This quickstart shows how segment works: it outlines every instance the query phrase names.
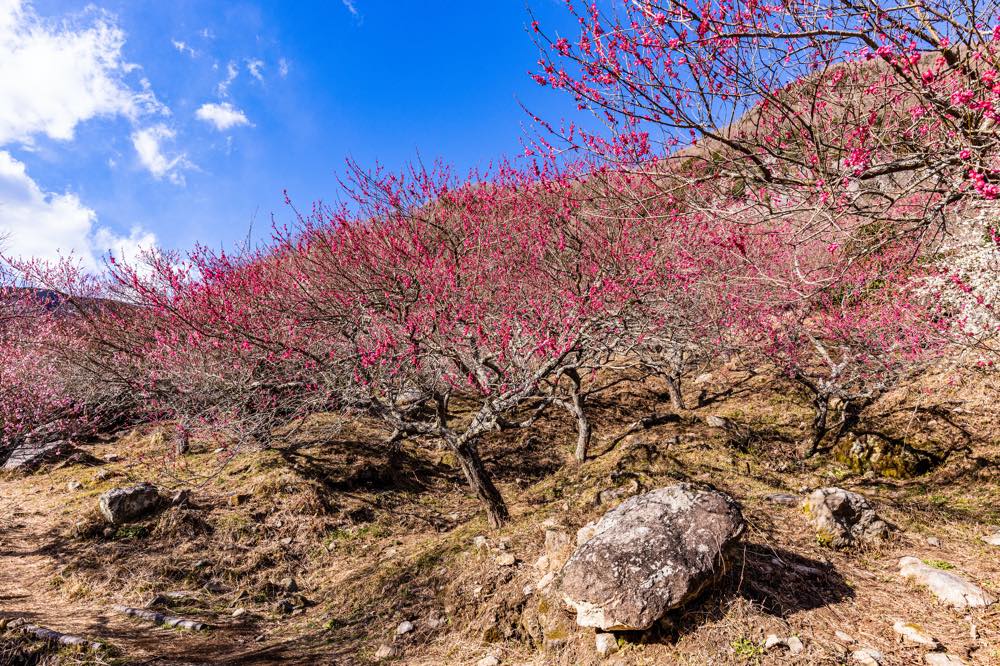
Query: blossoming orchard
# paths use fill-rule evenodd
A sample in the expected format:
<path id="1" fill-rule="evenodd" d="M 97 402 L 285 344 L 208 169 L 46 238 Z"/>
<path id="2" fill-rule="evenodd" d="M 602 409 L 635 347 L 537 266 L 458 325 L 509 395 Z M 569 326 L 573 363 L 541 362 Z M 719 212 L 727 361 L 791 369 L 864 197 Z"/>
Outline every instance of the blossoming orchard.
<path id="1" fill-rule="evenodd" d="M 766 3 L 749 0 L 567 2 L 579 31 L 563 35 L 536 21 L 529 27 L 540 54 L 532 78 L 573 98 L 579 118 L 537 118 L 525 154 L 464 175 L 439 164 L 392 172 L 349 162 L 339 206 L 316 205 L 304 214 L 288 200 L 289 225 L 275 225 L 269 241 L 236 250 L 147 251 L 138 261 L 109 257 L 102 271 L 88 273 L 70 257 L 58 263 L 8 258 L 0 276 L 0 451 L 30 440 L 83 438 L 126 423 L 170 422 L 180 438 L 213 439 L 230 451 L 268 446 L 275 430 L 319 413 L 373 417 L 384 429 L 384 446 L 393 453 L 409 438 L 436 441 L 449 452 L 495 528 L 510 518 L 506 501 L 479 446 L 490 431 L 534 428 L 540 419 L 568 419 L 576 439 L 551 442 L 575 465 L 595 454 L 591 441 L 608 437 L 590 418 L 590 404 L 611 387 L 657 381 L 666 391 L 664 408 L 684 415 L 701 406 L 692 379 L 724 363 L 775 372 L 800 386 L 814 416 L 800 456 L 820 455 L 863 425 L 872 403 L 945 355 L 972 354 L 984 368 L 997 360 L 1000 240 L 992 202 L 1000 197 L 1000 149 L 996 127 L 1000 101 L 1000 23 L 995 4 L 932 0 L 897 5 L 880 0 Z"/>

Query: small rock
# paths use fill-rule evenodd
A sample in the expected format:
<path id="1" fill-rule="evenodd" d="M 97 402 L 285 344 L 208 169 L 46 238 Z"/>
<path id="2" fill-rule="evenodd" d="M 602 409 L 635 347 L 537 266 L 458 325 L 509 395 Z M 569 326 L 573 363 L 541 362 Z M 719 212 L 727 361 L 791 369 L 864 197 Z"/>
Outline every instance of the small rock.
<path id="1" fill-rule="evenodd" d="M 279 543 L 280 542 L 283 545 L 287 546 L 291 544 L 293 540 L 291 537 L 287 537 L 280 539 Z"/>
<path id="2" fill-rule="evenodd" d="M 693 380 L 696 385 L 701 385 L 707 383 L 711 381 L 713 376 L 712 373 L 702 373 Z"/>
<path id="3" fill-rule="evenodd" d="M 238 608 L 233 611 L 232 616 L 235 620 L 243 617 L 247 615 L 247 610 L 244 608 Z"/>
<path id="4" fill-rule="evenodd" d="M 112 463 L 120 461 L 121 459 L 120 455 L 113 453 L 109 453 L 105 455 L 104 454 L 103 459 L 107 462 Z"/>
<path id="5" fill-rule="evenodd" d="M 275 604 L 275 610 L 280 613 L 285 614 L 291 614 L 295 610 L 295 606 L 291 601 L 287 599 L 283 599 Z"/>
<path id="6" fill-rule="evenodd" d="M 620 649 L 616 638 L 614 634 L 599 632 L 595 635 L 595 648 L 597 653 L 600 657 L 605 658 L 615 653 Z"/>
<path id="7" fill-rule="evenodd" d="M 549 572 L 538 581 L 536 582 L 535 587 L 538 591 L 543 592 L 547 589 L 554 579 L 555 577 L 555 572 Z"/>
<path id="8" fill-rule="evenodd" d="M 885 656 L 879 651 L 872 648 L 862 648 L 853 652 L 852 657 L 855 662 L 864 666 L 880 666 Z"/>
<path id="9" fill-rule="evenodd" d="M 285 577 L 279 581 L 278 586 L 285 591 L 289 593 L 293 593 L 298 592 L 299 588 L 294 578 L 290 577 Z"/>
<path id="10" fill-rule="evenodd" d="M 764 649 L 766 650 L 770 650 L 776 647 L 783 646 L 785 645 L 785 641 L 774 634 L 770 634 L 765 638 Z"/>
<path id="11" fill-rule="evenodd" d="M 804 646 L 801 640 L 798 636 L 790 636 L 786 641 L 790 654 L 794 655 L 798 655 L 804 650 Z"/>
<path id="12" fill-rule="evenodd" d="M 798 496 L 784 493 L 776 493 L 765 496 L 765 500 L 771 503 L 781 505 L 794 506 L 800 503 L 801 500 Z"/>
<path id="13" fill-rule="evenodd" d="M 941 546 L 940 541 L 937 537 L 931 536 L 926 539 L 927 544 L 933 547 L 938 548 Z"/>
<path id="14" fill-rule="evenodd" d="M 925 653 L 924 662 L 930 666 L 966 666 L 966 662 L 959 657 L 941 652 Z"/>
<path id="15" fill-rule="evenodd" d="M 373 658 L 377 661 L 382 661 L 390 659 L 396 656 L 396 649 L 392 646 L 382 644 L 376 651 Z"/>
<path id="16" fill-rule="evenodd" d="M 98 481 L 103 481 L 108 479 L 112 477 L 113 473 L 109 470 L 105 469 L 102 469 L 97 471 L 94 478 Z"/>
<path id="17" fill-rule="evenodd" d="M 1000 546 L 1000 529 L 997 532 L 989 536 L 983 537 L 982 540 L 989 545 Z"/>
<path id="18" fill-rule="evenodd" d="M 911 579 L 929 589 L 937 598 L 958 610 L 977 607 L 988 607 L 997 601 L 994 597 L 981 588 L 955 573 L 931 567 L 914 557 L 903 557 L 899 563 L 901 576 Z"/>
<path id="19" fill-rule="evenodd" d="M 396 631 L 396 635 L 400 636 L 404 635 L 413 631 L 415 627 L 413 623 L 409 621 L 403 621 L 397 626 Z"/>
<path id="20" fill-rule="evenodd" d="M 142 483 L 135 486 L 124 488 L 117 488 L 102 494 L 99 499 L 99 509 L 106 519 L 113 524 L 120 524 L 141 517 L 155 508 L 159 501 L 159 494 L 156 487 L 148 483 Z"/>
<path id="21" fill-rule="evenodd" d="M 433 616 L 428 618 L 425 622 L 426 626 L 430 629 L 436 629 L 446 624 L 446 620 L 443 618 Z"/>
<path id="22" fill-rule="evenodd" d="M 69 492 L 77 491 L 83 488 L 83 484 L 81 482 L 73 480 L 75 481 L 71 481 L 67 484 L 67 488 Z"/>
<path id="23" fill-rule="evenodd" d="M 532 595 L 535 591 L 535 587 L 531 584 L 527 584 L 522 588 L 522 592 L 525 597 Z"/>
<path id="24" fill-rule="evenodd" d="M 540 573 L 545 573 L 549 571 L 550 565 L 550 561 L 547 555 L 541 555 L 535 563 L 534 566 Z"/>
<path id="25" fill-rule="evenodd" d="M 902 620 L 895 620 L 893 627 L 894 632 L 903 638 L 917 644 L 933 647 L 938 646 L 938 641 L 918 624 L 906 622 Z"/>
<path id="26" fill-rule="evenodd" d="M 489 655 L 484 657 L 477 662 L 477 666 L 499 666 L 500 662 L 499 658 L 493 655 Z"/>
<path id="27" fill-rule="evenodd" d="M 227 592 L 228 588 L 219 581 L 214 579 L 207 582 L 204 586 L 205 590 L 213 594 L 221 594 Z"/>
<path id="28" fill-rule="evenodd" d="M 842 631 L 836 630 L 834 636 L 839 640 L 845 643 L 851 644 L 855 642 L 855 639 L 850 635 Z"/>
<path id="29" fill-rule="evenodd" d="M 488 546 L 488 539 L 484 536 L 480 535 L 475 537 L 473 541 L 474 547 L 478 550 L 485 550 Z"/>
<path id="30" fill-rule="evenodd" d="M 848 548 L 858 542 L 869 543 L 878 541 L 888 537 L 891 527 L 878 516 L 864 496 L 835 487 L 816 489 L 805 500 L 804 507 L 817 532 L 817 539 L 820 543 L 836 548 Z"/>
<path id="31" fill-rule="evenodd" d="M 496 558 L 497 564 L 501 566 L 512 566 L 516 563 L 516 559 L 514 555 L 510 553 L 503 553 Z"/>
<path id="32" fill-rule="evenodd" d="M 180 507 L 191 505 L 190 504 L 191 491 L 187 489 L 181 489 L 172 494 L 170 501 L 170 505 Z"/>

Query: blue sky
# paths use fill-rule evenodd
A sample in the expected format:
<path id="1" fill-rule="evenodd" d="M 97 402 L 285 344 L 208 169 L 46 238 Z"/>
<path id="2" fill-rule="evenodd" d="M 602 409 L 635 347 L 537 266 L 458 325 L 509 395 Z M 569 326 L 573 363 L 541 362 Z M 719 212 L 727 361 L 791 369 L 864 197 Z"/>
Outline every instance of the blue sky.
<path id="1" fill-rule="evenodd" d="M 291 219 L 281 194 L 286 188 L 298 207 L 337 197 L 336 175 L 348 155 L 368 166 L 377 161 L 395 169 L 418 155 L 428 161 L 441 156 L 462 170 L 520 150 L 520 140 L 531 124 L 518 101 L 547 118 L 557 119 L 574 113 L 569 99 L 536 85 L 527 75 L 538 56 L 525 28 L 531 19 L 522 1 L 484 2 L 365 0 L 317 2 L 230 2 L 107 0 L 0 0 L 0 226 L 9 253 L 52 256 L 56 249 L 73 251 L 93 266 L 108 248 L 127 254 L 150 242 L 181 250 L 197 241 L 218 247 L 244 239 L 252 223 L 256 237 L 268 234 L 272 212 L 281 220 Z M 559 0 L 532 0 L 532 8 L 547 27 L 566 23 L 565 11 Z"/>

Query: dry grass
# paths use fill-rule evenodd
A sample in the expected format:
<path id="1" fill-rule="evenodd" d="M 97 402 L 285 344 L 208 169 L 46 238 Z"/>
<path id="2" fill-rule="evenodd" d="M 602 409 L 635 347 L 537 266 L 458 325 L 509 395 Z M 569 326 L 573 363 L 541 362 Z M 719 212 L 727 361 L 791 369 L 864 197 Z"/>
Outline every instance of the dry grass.
<path id="1" fill-rule="evenodd" d="M 891 395 L 872 411 L 872 423 L 948 454 L 943 465 L 919 479 L 884 479 L 857 473 L 828 456 L 805 462 L 796 457 L 809 415 L 792 387 L 762 376 L 745 378 L 723 368 L 705 391 L 735 384 L 734 391 L 684 415 L 683 421 L 633 435 L 612 450 L 581 466 L 566 464 L 575 432 L 559 413 L 531 433 L 491 435 L 482 449 L 512 507 L 512 522 L 492 533 L 450 461 L 432 441 L 408 441 L 397 463 L 391 466 L 380 443 L 385 433 L 363 420 L 344 424 L 333 416 L 314 419 L 267 451 L 215 452 L 216 442 L 194 442 L 194 451 L 179 462 L 163 457 L 164 430 L 153 427 L 89 449 L 98 458 L 114 452 L 121 460 L 96 468 L 69 467 L 0 482 L 0 497 L 17 498 L 22 514 L 0 508 L 0 520 L 12 521 L 42 540 L 46 594 L 70 608 L 102 608 L 113 602 L 140 605 L 159 592 L 190 591 L 173 609 L 222 627 L 210 638 L 215 663 L 309 662 L 368 663 L 380 644 L 394 644 L 404 664 L 472 663 L 491 652 L 507 664 L 595 664 L 592 632 L 571 632 L 561 650 L 541 653 L 520 620 L 526 608 L 538 601 L 522 591 L 541 576 L 532 565 L 542 552 L 546 520 L 573 531 L 614 505 L 600 502 L 600 492 L 620 485 L 635 493 L 680 480 L 713 485 L 740 500 L 749 525 L 744 550 L 713 594 L 657 632 L 631 639 L 609 664 L 837 664 L 862 643 L 886 653 L 886 665 L 920 663 L 921 652 L 896 641 L 890 627 L 895 616 L 920 622 L 950 650 L 976 664 L 1000 663 L 1000 610 L 959 615 L 898 578 L 895 562 L 905 554 L 949 564 L 992 591 L 1000 589 L 1000 557 L 978 538 L 1000 523 L 995 387 L 987 376 L 929 376 L 920 390 Z M 880 550 L 837 552 L 820 545 L 799 509 L 769 503 L 766 495 L 834 484 L 861 491 L 874 500 L 901 532 Z M 137 525 L 108 535 L 95 509 L 97 496 L 108 488 L 146 479 L 167 488 L 193 487 L 191 506 L 170 508 Z M 595 405 L 598 441 L 659 407 L 661 386 L 624 386 Z M 725 415 L 755 433 L 744 451 L 727 446 L 721 432 L 702 425 L 706 414 Z M 807 648 L 795 661 L 785 653 L 761 650 L 768 633 L 800 636 Z M 277 611 L 275 603 L 289 594 L 277 583 L 293 576 L 307 603 L 303 612 L 291 616 Z M 207 654 L 201 638 L 179 633 L 173 640 L 177 655 Z M 151 643 L 124 638 L 122 648 L 148 655 Z M 414 621 L 417 630 L 396 638 L 393 629 L 402 620 Z M 500 548 L 518 558 L 511 568 L 496 564 Z M 839 629 L 859 641 L 847 647 L 833 636 Z M 250 611 L 247 623 L 230 618 L 234 607 Z M 473 539 L 486 535 L 491 547 L 476 550 Z M 82 491 L 67 490 L 72 479 L 85 483 Z M 940 539 L 940 548 L 926 544 L 930 534 Z M 0 597 L 0 616 L 11 606 Z M 100 481 L 98 469 L 115 474 Z M 445 621 L 432 629 L 429 617 Z"/>

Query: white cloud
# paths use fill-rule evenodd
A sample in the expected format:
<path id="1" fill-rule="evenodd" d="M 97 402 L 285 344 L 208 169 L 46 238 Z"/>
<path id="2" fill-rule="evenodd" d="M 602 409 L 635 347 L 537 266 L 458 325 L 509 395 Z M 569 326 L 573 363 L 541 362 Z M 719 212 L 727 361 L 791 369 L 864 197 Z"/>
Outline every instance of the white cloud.
<path id="1" fill-rule="evenodd" d="M 248 59 L 246 62 L 247 69 L 251 76 L 252 76 L 259 81 L 263 81 L 262 71 L 265 63 L 259 59 Z"/>
<path id="2" fill-rule="evenodd" d="M 133 132 L 131 137 L 133 144 L 141 163 L 155 178 L 160 179 L 166 178 L 171 182 L 178 185 L 184 185 L 183 170 L 194 167 L 183 153 L 168 158 L 163 152 L 163 144 L 175 138 L 175 131 L 162 123 Z"/>
<path id="3" fill-rule="evenodd" d="M 239 70 L 235 62 L 229 61 L 227 64 L 227 75 L 225 79 L 217 85 L 217 92 L 220 97 L 227 97 L 229 92 L 229 87 L 238 76 Z"/>
<path id="4" fill-rule="evenodd" d="M 289 62 L 284 58 L 279 59 L 279 77 L 284 78 L 289 74 Z"/>
<path id="5" fill-rule="evenodd" d="M 357 8 L 352 0 L 341 0 L 344 6 L 355 18 L 359 18 L 360 14 Z"/>
<path id="6" fill-rule="evenodd" d="M 88 25 L 73 25 L 69 20 L 57 23 L 42 20 L 30 6 L 23 5 L 19 0 L 0 0 L 0 146 L 14 142 L 30 143 L 33 135 L 44 134 L 56 140 L 71 140 L 78 123 L 95 117 L 121 115 L 134 120 L 140 115 L 164 109 L 149 88 L 134 90 L 124 78 L 137 67 L 123 60 L 121 51 L 125 35 L 104 13 L 91 9 L 85 15 L 91 18 Z"/>
<path id="7" fill-rule="evenodd" d="M 193 47 L 189 46 L 186 42 L 179 40 L 171 40 L 174 47 L 180 53 L 188 55 L 192 58 L 197 57 L 197 53 Z"/>
<path id="8" fill-rule="evenodd" d="M 217 130 L 224 131 L 236 126 L 249 126 L 251 124 L 244 112 L 226 101 L 220 104 L 214 103 L 204 103 L 196 112 L 196 118 L 214 125 Z"/>
<path id="9" fill-rule="evenodd" d="M 5 151 L 0 151 L 0 236 L 5 254 L 14 257 L 35 257 L 49 260 L 71 254 L 80 260 L 87 269 L 99 269 L 101 257 L 111 250 L 117 257 L 129 259 L 134 257 L 140 248 L 150 248 L 156 245 L 156 236 L 137 227 L 132 229 L 128 236 L 120 236 L 105 227 L 96 227 L 96 212 L 85 206 L 75 194 L 45 192 L 26 173 L 25 165 Z"/>

